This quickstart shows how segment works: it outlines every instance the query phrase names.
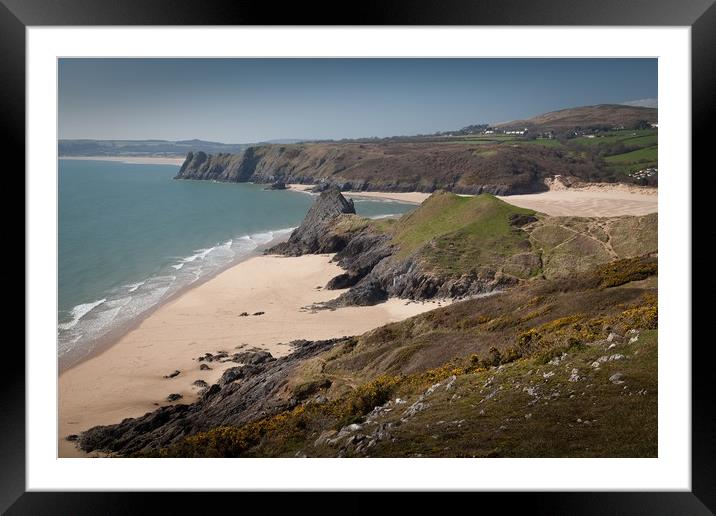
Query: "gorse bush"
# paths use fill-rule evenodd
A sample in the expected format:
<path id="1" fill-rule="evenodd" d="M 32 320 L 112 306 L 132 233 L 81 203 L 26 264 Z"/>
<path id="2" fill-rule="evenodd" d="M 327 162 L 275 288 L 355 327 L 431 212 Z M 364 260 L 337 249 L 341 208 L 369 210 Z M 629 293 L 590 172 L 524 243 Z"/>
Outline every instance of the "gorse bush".
<path id="1" fill-rule="evenodd" d="M 599 287 L 606 288 L 622 285 L 632 281 L 636 281 L 645 279 L 658 273 L 658 268 L 657 259 L 649 256 L 643 256 L 641 257 L 630 258 L 618 260 L 599 266 L 597 272 L 600 279 Z"/>

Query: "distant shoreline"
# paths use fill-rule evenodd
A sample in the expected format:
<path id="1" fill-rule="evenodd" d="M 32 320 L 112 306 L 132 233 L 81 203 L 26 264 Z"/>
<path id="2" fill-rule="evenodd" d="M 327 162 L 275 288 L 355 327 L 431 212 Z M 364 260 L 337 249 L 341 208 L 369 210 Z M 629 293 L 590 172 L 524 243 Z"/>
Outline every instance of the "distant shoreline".
<path id="1" fill-rule="evenodd" d="M 100 161 L 109 161 L 120 162 L 130 164 L 145 164 L 168 165 L 182 165 L 186 159 L 182 157 L 173 158 L 171 157 L 155 157 L 149 156 L 145 157 L 141 156 L 60 156 L 59 160 L 77 160 Z"/>

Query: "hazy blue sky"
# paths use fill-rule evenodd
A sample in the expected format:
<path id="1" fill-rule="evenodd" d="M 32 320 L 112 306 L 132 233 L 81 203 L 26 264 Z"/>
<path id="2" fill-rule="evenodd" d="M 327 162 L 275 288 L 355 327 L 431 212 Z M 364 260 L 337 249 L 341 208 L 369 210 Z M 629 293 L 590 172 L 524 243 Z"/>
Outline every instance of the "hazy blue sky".
<path id="1" fill-rule="evenodd" d="M 59 138 L 124 139 L 200 139 L 232 143 L 254 142 L 282 138 L 316 139 L 416 134 L 455 129 L 471 124 L 507 121 L 567 107 L 605 103 L 616 103 L 657 97 L 657 59 L 61 59 L 59 63 Z"/>

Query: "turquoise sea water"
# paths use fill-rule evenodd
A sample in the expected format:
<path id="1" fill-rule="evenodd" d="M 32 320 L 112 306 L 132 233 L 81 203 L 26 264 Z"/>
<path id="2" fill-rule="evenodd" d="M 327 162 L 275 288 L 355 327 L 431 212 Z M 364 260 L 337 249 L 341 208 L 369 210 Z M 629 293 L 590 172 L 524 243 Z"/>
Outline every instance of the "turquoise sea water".
<path id="1" fill-rule="evenodd" d="M 277 240 L 287 238 L 292 228 L 298 226 L 315 197 L 304 193 L 288 191 L 265 191 L 261 185 L 172 180 L 179 166 L 132 164 L 104 161 L 68 160 L 59 160 L 58 354 L 80 356 L 90 352 L 97 341 L 129 323 L 179 290 L 256 253 Z M 375 217 L 404 213 L 415 206 L 394 202 L 356 200 L 355 204 L 358 214 Z"/>

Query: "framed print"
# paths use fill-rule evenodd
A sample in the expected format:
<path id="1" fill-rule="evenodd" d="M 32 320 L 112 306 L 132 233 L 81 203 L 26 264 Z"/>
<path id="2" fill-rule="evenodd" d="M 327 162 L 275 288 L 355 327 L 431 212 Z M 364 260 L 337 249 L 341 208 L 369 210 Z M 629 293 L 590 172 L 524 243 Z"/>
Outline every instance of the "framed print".
<path id="1" fill-rule="evenodd" d="M 692 164 L 704 151 L 713 112 L 714 24 L 713 2 L 592 3 L 456 2 L 361 6 L 348 21 L 316 6 L 270 11 L 261 5 L 153 4 L 136 9 L 128 4 L 6 1 L 2 9 L 3 110 L 9 147 L 20 158 L 26 194 L 25 353 L 14 347 L 3 396 L 2 507 L 11 513 L 126 511 L 143 503 L 131 491 L 416 491 L 529 492 L 512 499 L 550 513 L 602 513 L 605 507 L 629 513 L 710 513 L 713 509 L 713 434 L 707 352 L 692 335 L 692 206 Z"/>

